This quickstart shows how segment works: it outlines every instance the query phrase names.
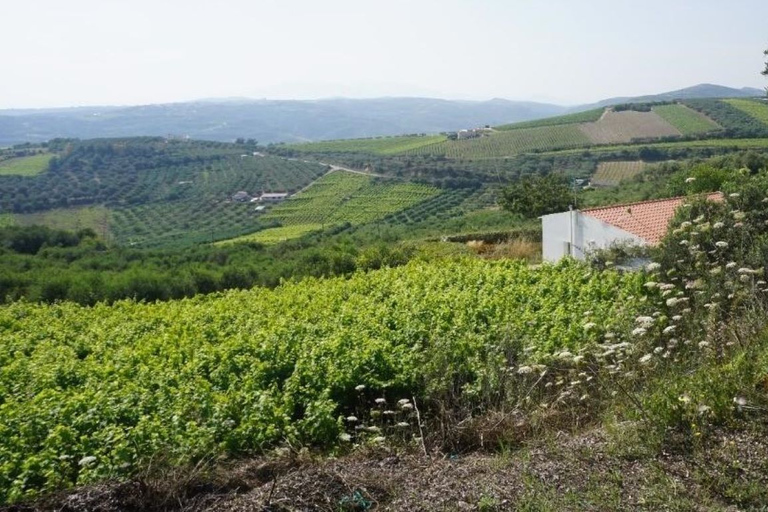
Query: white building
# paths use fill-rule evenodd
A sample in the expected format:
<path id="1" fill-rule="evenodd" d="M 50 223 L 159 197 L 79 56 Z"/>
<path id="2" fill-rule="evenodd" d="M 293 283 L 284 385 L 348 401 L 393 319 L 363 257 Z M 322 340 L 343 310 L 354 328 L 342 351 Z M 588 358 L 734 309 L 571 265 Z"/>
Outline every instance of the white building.
<path id="1" fill-rule="evenodd" d="M 256 198 L 260 201 L 281 201 L 287 198 L 290 195 L 287 193 L 262 193 L 260 197 Z"/>
<path id="2" fill-rule="evenodd" d="M 686 197 L 673 198 L 583 210 L 575 210 L 542 216 L 542 247 L 544 260 L 553 262 L 567 256 L 583 260 L 589 252 L 600 249 L 604 249 L 616 243 L 626 243 L 632 245 L 657 245 L 666 233 L 669 224 L 679 206 L 686 202 Z M 707 200 L 722 201 L 722 194 L 716 193 L 707 195 Z"/>

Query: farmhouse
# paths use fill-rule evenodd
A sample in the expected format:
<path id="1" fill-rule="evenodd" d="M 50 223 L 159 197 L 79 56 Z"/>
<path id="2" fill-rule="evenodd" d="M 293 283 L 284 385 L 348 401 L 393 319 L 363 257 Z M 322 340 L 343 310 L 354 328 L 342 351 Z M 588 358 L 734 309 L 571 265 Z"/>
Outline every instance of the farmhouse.
<path id="1" fill-rule="evenodd" d="M 556 261 L 566 256 L 583 260 L 589 252 L 619 243 L 642 246 L 647 245 L 653 246 L 658 244 L 665 234 L 677 208 L 687 201 L 686 197 L 673 198 L 582 210 L 575 210 L 542 216 L 542 237 L 543 259 L 547 261 Z M 722 201 L 721 192 L 707 195 L 707 200 Z"/>
<path id="2" fill-rule="evenodd" d="M 279 193 L 263 193 L 256 199 L 259 201 L 281 201 L 287 198 L 289 194 L 284 192 Z"/>

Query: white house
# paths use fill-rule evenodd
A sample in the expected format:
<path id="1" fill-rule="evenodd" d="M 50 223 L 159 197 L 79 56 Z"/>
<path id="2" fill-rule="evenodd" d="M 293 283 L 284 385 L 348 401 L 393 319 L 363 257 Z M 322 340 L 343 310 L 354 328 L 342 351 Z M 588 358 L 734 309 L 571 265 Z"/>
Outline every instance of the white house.
<path id="1" fill-rule="evenodd" d="M 557 261 L 563 257 L 568 256 L 583 260 L 590 251 L 603 249 L 620 242 L 636 245 L 657 245 L 664 236 L 677 208 L 686 202 L 686 197 L 673 198 L 582 210 L 575 210 L 542 216 L 542 240 L 543 260 L 548 261 Z M 707 196 L 707 200 L 722 201 L 722 194 L 714 193 Z"/>
<path id="2" fill-rule="evenodd" d="M 287 198 L 290 195 L 287 193 L 262 193 L 258 199 L 260 201 L 281 201 Z"/>

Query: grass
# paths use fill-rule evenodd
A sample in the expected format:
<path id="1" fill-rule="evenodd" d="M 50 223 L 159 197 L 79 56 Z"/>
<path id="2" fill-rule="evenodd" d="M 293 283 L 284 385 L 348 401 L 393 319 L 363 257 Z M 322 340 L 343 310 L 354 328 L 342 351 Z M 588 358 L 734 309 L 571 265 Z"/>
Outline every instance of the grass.
<path id="1" fill-rule="evenodd" d="M 624 180 L 629 179 L 642 172 L 647 165 L 641 161 L 608 161 L 606 162 L 600 162 L 595 173 L 592 177 L 591 184 L 598 186 L 617 186 Z"/>
<path id="2" fill-rule="evenodd" d="M 43 153 L 35 155 L 17 158 L 13 158 L 6 160 L 0 162 L 0 176 L 35 176 L 45 171 L 49 163 L 54 155 L 47 153 Z"/>
<path id="3" fill-rule="evenodd" d="M 411 155 L 428 155 L 443 156 L 454 159 L 474 159 L 504 157 L 524 153 L 562 148 L 584 147 L 590 144 L 589 139 L 574 125 L 559 125 L 531 128 L 525 128 L 495 132 L 488 136 L 471 139 L 447 141 L 413 150 L 407 153 Z"/>
<path id="4" fill-rule="evenodd" d="M 685 106 L 680 104 L 673 105 L 665 105 L 654 107 L 653 111 L 677 129 L 684 135 L 690 135 L 709 132 L 720 129 L 719 125 L 708 117 Z"/>
<path id="5" fill-rule="evenodd" d="M 552 117 L 536 120 L 503 125 L 497 127 L 494 129 L 503 131 L 510 130 L 515 130 L 525 128 L 531 128 L 560 125 L 569 124 L 575 124 L 587 122 L 594 122 L 600 119 L 605 109 L 603 108 L 590 110 L 561 116 Z"/>
<path id="6" fill-rule="evenodd" d="M 269 228 L 264 230 L 234 238 L 217 242 L 213 245 L 224 246 L 239 243 L 256 242 L 269 245 L 300 237 L 308 233 L 322 230 L 325 226 L 322 224 L 295 224 L 297 225 L 284 226 L 273 228 Z"/>
<path id="7" fill-rule="evenodd" d="M 82 229 L 91 229 L 101 236 L 110 235 L 109 227 L 112 217 L 111 211 L 102 206 L 88 206 L 90 207 L 66 208 L 54 209 L 41 212 L 25 214 L 14 214 L 15 223 L 22 226 L 37 225 L 43 225 L 55 229 L 75 231 Z"/>
<path id="8" fill-rule="evenodd" d="M 328 141 L 287 145 L 291 149 L 304 152 L 319 153 L 333 153 L 344 152 L 367 153 L 382 155 L 390 155 L 402 153 L 445 141 L 447 137 L 440 135 L 434 136 L 404 136 Z"/>
<path id="9" fill-rule="evenodd" d="M 768 125 L 768 105 L 764 102 L 746 99 L 726 99 L 725 102 L 765 124 Z"/>
<path id="10" fill-rule="evenodd" d="M 17 225 L 16 224 L 15 214 L 6 213 L 2 213 L 4 214 L 0 214 L 0 227 L 5 227 Z"/>

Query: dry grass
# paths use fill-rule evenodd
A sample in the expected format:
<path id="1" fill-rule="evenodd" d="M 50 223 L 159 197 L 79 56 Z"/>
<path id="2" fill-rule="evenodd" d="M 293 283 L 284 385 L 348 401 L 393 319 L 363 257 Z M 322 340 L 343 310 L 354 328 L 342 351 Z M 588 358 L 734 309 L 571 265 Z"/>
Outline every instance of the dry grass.
<path id="1" fill-rule="evenodd" d="M 646 164 L 641 161 L 614 161 L 610 162 L 600 162 L 595 173 L 592 178 L 591 184 L 595 186 L 617 186 L 624 180 L 632 178 L 645 170 Z"/>

